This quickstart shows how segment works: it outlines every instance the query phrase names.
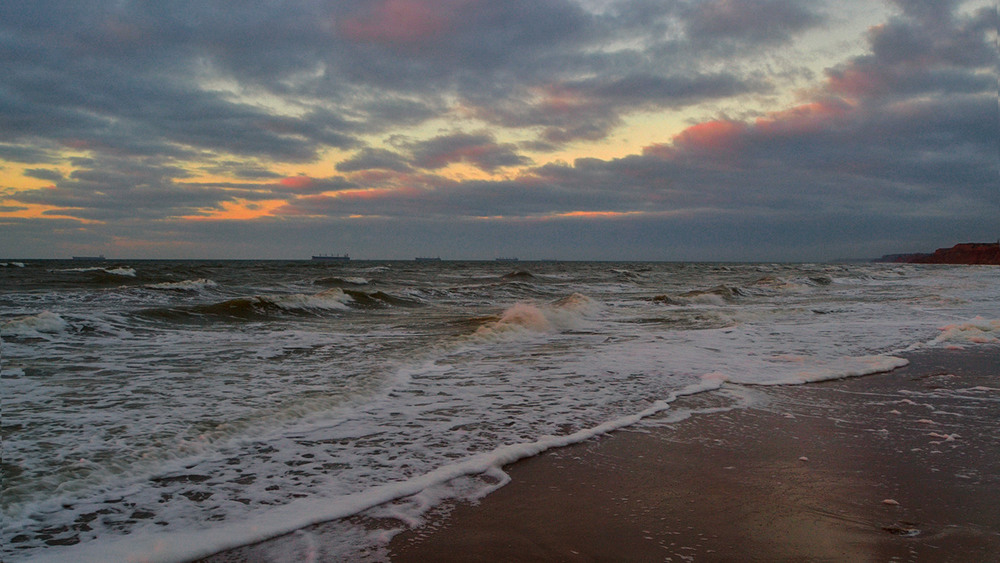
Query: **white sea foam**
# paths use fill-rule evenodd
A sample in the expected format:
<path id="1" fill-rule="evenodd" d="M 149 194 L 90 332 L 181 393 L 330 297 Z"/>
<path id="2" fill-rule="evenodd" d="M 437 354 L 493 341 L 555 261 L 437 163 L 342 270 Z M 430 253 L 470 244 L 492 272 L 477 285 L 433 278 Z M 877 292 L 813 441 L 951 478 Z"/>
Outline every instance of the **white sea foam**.
<path id="1" fill-rule="evenodd" d="M 186 280 L 175 282 L 164 282 L 152 284 L 145 286 L 153 289 L 188 291 L 199 291 L 208 288 L 218 287 L 217 283 L 209 279 L 200 278 L 198 279 Z"/>
<path id="2" fill-rule="evenodd" d="M 119 267 L 105 270 L 107 273 L 127 277 L 136 277 L 136 269 L 129 267 Z"/>
<path id="3" fill-rule="evenodd" d="M 269 303 L 286 310 L 347 310 L 352 298 L 339 288 L 334 288 L 314 294 L 300 294 L 259 296 L 255 298 L 262 302 Z"/>
<path id="4" fill-rule="evenodd" d="M 729 381 L 758 385 L 790 385 L 861 376 L 890 371 L 908 364 L 908 360 L 896 356 L 880 355 L 870 355 L 868 356 L 821 359 L 804 357 L 788 358 L 777 358 L 765 368 L 766 374 L 758 373 L 752 378 L 741 379 L 740 375 L 728 377 Z"/>
<path id="5" fill-rule="evenodd" d="M 20 317 L 3 323 L 0 327 L 0 335 L 7 337 L 44 337 L 62 332 L 69 328 L 69 323 L 58 314 L 49 311 L 45 311 L 36 315 Z"/>
<path id="6" fill-rule="evenodd" d="M 135 269 L 130 267 L 102 268 L 104 267 L 82 267 L 80 268 L 71 268 L 62 270 L 60 271 L 73 272 L 90 272 L 101 271 L 109 274 L 126 277 L 136 277 L 137 273 Z"/>
<path id="7" fill-rule="evenodd" d="M 541 333 L 577 329 L 584 327 L 588 316 L 597 313 L 602 308 L 596 301 L 582 294 L 576 293 L 551 303 L 541 304 L 517 303 L 503 311 L 498 319 L 478 328 L 475 335 L 479 338 L 500 338 L 515 337 L 529 333 Z"/>
<path id="8" fill-rule="evenodd" d="M 987 319 L 977 316 L 973 321 L 951 324 L 940 327 L 941 334 L 932 341 L 933 344 L 952 342 L 982 344 L 1000 342 L 1000 319 Z"/>
<path id="9" fill-rule="evenodd" d="M 379 485 L 359 493 L 335 497 L 323 497 L 300 499 L 276 508 L 260 512 L 256 516 L 238 523 L 224 524 L 210 529 L 140 534 L 122 537 L 96 545 L 73 547 L 72 558 L 79 563 L 118 561 L 170 562 L 204 557 L 220 551 L 302 529 L 309 525 L 354 515 L 371 508 L 405 497 L 424 494 L 413 513 L 396 512 L 396 518 L 418 523 L 420 514 L 437 502 L 452 497 L 454 493 L 440 491 L 441 486 L 470 475 L 485 475 L 493 481 L 492 485 L 476 490 L 472 495 L 483 495 L 509 482 L 509 477 L 502 471 L 502 467 L 524 458 L 535 456 L 547 450 L 577 443 L 635 424 L 646 418 L 664 412 L 679 397 L 717 389 L 723 384 L 720 380 L 707 376 L 701 382 L 675 392 L 639 412 L 566 435 L 542 437 L 538 440 L 504 446 L 474 455 L 455 463 L 446 464 L 426 473 L 406 480 Z M 67 554 L 57 550 L 29 559 L 33 562 L 64 561 Z M 674 420 L 686 417 L 690 413 L 685 413 Z"/>

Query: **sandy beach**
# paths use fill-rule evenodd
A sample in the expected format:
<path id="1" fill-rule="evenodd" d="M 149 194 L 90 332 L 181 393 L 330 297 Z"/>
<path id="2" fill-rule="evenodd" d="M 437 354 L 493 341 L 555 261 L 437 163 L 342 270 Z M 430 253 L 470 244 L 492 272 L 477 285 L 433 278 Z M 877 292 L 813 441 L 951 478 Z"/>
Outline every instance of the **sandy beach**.
<path id="1" fill-rule="evenodd" d="M 451 503 L 433 512 L 422 525 L 396 535 L 383 552 L 359 554 L 364 560 L 425 561 L 1000 561 L 1000 412 L 997 390 L 1000 385 L 1000 347 L 981 347 L 968 350 L 936 350 L 909 354 L 910 365 L 888 373 L 803 386 L 749 388 L 750 407 L 719 413 L 695 415 L 681 422 L 645 425 L 528 458 L 505 468 L 513 481 L 477 503 Z M 291 535 L 209 557 L 205 562 L 277 561 L 299 552 Z M 680 400 L 675 408 L 711 408 L 720 398 L 708 393 Z M 336 535 L 335 525 L 322 523 L 307 530 L 312 538 Z M 310 554 L 323 561 L 321 545 Z M 371 521 L 372 527 L 400 523 Z"/>
<path id="2" fill-rule="evenodd" d="M 995 390 L 1000 384 L 1000 349 L 982 348 L 970 351 L 946 350 L 910 354 L 910 365 L 890 373 L 798 387 L 755 387 L 755 406 L 722 414 L 698 415 L 677 424 L 637 431 L 625 431 L 521 461 L 508 468 L 513 482 L 474 505 L 456 505 L 447 517 L 395 537 L 389 549 L 393 561 L 1000 561 L 1000 407 Z M 692 397 L 688 402 L 706 401 L 707 397 Z"/>

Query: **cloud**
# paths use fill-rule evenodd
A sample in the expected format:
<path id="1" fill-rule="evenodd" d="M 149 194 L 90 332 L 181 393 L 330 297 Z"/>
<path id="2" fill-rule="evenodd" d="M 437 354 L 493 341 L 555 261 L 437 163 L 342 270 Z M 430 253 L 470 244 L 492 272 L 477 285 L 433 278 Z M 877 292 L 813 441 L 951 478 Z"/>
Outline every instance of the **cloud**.
<path id="1" fill-rule="evenodd" d="M 0 157 L 3 161 L 33 164 L 51 164 L 61 161 L 59 154 L 54 150 L 39 146 L 35 146 L 16 144 L 0 143 Z"/>
<path id="2" fill-rule="evenodd" d="M 607 137 L 611 131 L 622 124 L 622 116 L 633 112 L 682 107 L 693 104 L 755 92 L 768 92 L 772 87 L 768 82 L 754 77 L 742 78 L 730 73 L 724 73 L 664 76 L 646 73 L 619 75 L 613 74 L 585 79 L 547 84 L 535 90 L 532 95 L 519 99 L 511 99 L 472 109 L 476 116 L 505 127 L 517 128 L 543 126 L 541 140 L 557 145 L 577 140 L 595 141 Z"/>
<path id="3" fill-rule="evenodd" d="M 740 215 L 763 222 L 779 221 L 789 229 L 797 221 L 833 229 L 848 216 L 872 230 L 878 221 L 900 224 L 919 217 L 944 223 L 946 217 L 983 220 L 1000 213 L 1000 195 L 995 190 L 1000 146 L 992 84 L 982 78 L 984 66 L 941 56 L 934 65 L 900 69 L 892 58 L 873 54 L 859 56 L 830 71 L 826 81 L 797 106 L 771 112 L 750 120 L 723 118 L 696 123 L 664 143 L 650 145 L 640 154 L 610 159 L 584 158 L 569 164 L 550 164 L 530 169 L 510 181 L 429 182 L 431 177 L 401 176 L 362 197 L 322 197 L 310 200 L 310 212 L 333 216 L 370 215 L 393 217 L 504 218 L 508 220 L 584 220 L 589 217 L 643 217 L 667 221 L 678 216 L 727 219 Z M 490 137 L 451 133 L 409 146 L 416 165 L 432 170 L 467 157 L 471 148 L 492 147 Z M 882 79 L 880 88 L 844 89 L 841 73 L 861 68 Z M 983 16 L 979 13 L 966 18 L 954 17 L 950 26 L 936 31 L 942 49 L 949 37 L 961 36 Z M 874 44 L 881 34 L 914 25 L 913 19 L 900 19 L 868 35 Z M 981 33 L 980 42 L 988 42 L 988 35 Z"/>
<path id="4" fill-rule="evenodd" d="M 7 197 L 16 202 L 58 207 L 50 213 L 87 220 L 110 221 L 141 218 L 147 220 L 154 220 L 197 213 L 205 209 L 219 209 L 226 202 L 267 199 L 268 195 L 252 183 L 239 186 L 184 183 L 191 174 L 187 170 L 153 159 L 101 157 L 94 159 L 77 159 L 73 162 L 76 168 L 69 176 L 55 179 L 53 186 L 42 190 L 26 189 L 9 193 Z"/>
<path id="5" fill-rule="evenodd" d="M 63 174 L 57 170 L 45 169 L 27 169 L 23 172 L 25 176 L 38 179 L 53 181 L 57 181 L 63 179 Z"/>
<path id="6" fill-rule="evenodd" d="M 336 169 L 341 172 L 353 172 L 376 169 L 391 170 L 399 172 L 407 172 L 411 169 L 406 159 L 403 155 L 384 149 L 378 149 L 366 147 L 350 158 L 337 162 Z"/>
<path id="7" fill-rule="evenodd" d="M 316 178 L 304 175 L 283 178 L 275 184 L 270 184 L 269 187 L 274 194 L 287 194 L 310 195 L 333 191 L 338 191 L 355 189 L 359 186 L 341 177 L 327 178 L 324 179 Z"/>
<path id="8" fill-rule="evenodd" d="M 865 52 L 832 65 L 789 106 L 750 110 L 792 95 L 784 90 L 807 61 L 778 63 L 778 55 L 805 34 L 839 23 L 838 4 L 788 0 L 614 1 L 596 4 L 572 1 L 400 0 L 256 3 L 236 9 L 217 1 L 170 4 L 39 0 L 0 7 L 0 33 L 9 56 L 0 60 L 4 83 L 0 90 L 0 156 L 4 173 L 53 183 L 44 190 L 4 185 L 4 213 L 45 205 L 54 215 L 106 222 L 86 228 L 93 241 L 132 237 L 163 245 L 172 236 L 213 249 L 213 234 L 236 248 L 252 248 L 234 225 L 222 225 L 223 210 L 260 204 L 262 214 L 242 227 L 290 246 L 310 232 L 334 233 L 375 249 L 393 247 L 383 233 L 455 235 L 488 249 L 490 236 L 544 250 L 544 236 L 572 256 L 576 241 L 587 241 L 597 251 L 601 236 L 649 237 L 628 245 L 635 257 L 682 240 L 714 257 L 699 240 L 711 240 L 730 249 L 777 248 L 782 232 L 806 247 L 835 234 L 857 242 L 864 232 L 842 233 L 845 223 L 879 236 L 918 236 L 919 217 L 939 233 L 956 233 L 960 222 L 996 227 L 999 144 L 996 105 L 996 10 L 980 2 L 897 0 L 892 15 L 863 35 Z M 689 128 L 667 132 L 636 154 L 613 157 L 598 142 L 621 132 L 642 112 L 690 119 Z M 64 219 L 10 219 L 8 245 L 31 239 Z M 460 180 L 446 176 L 454 164 L 506 175 L 507 180 Z M 577 154 L 600 155 L 538 165 L 544 154 L 569 147 Z M 204 218 L 194 227 L 178 218 Z"/>
<path id="9" fill-rule="evenodd" d="M 751 45 L 766 45 L 786 42 L 796 33 L 823 22 L 824 18 L 815 12 L 809 4 L 792 0 L 710 0 L 689 5 L 686 10 L 685 30 L 689 40 L 700 47 L 714 49 L 722 47 L 729 49 Z"/>
<path id="10" fill-rule="evenodd" d="M 456 13 L 466 1 L 460 0 L 379 0 L 361 8 L 357 12 L 341 20 L 338 25 L 338 30 L 353 41 L 372 42 L 398 46 L 425 42 L 449 31 L 455 23 Z"/>
<path id="11" fill-rule="evenodd" d="M 402 152 L 366 147 L 353 156 L 338 163 L 335 168 L 340 172 L 355 172 L 369 170 L 381 170 L 407 173 L 416 168 L 426 170 L 438 170 L 454 163 L 465 163 L 487 172 L 493 172 L 501 168 L 526 165 L 531 163 L 531 159 L 518 153 L 516 145 L 512 143 L 498 143 L 492 135 L 487 133 L 470 133 L 456 132 L 421 140 L 397 138 L 394 143 Z"/>
<path id="12" fill-rule="evenodd" d="M 655 8 L 641 2 L 624 1 L 600 15 L 571 0 L 492 2 L 480 0 L 386 0 L 321 4 L 303 0 L 241 7 L 237 15 L 218 2 L 187 3 L 185 8 L 82 0 L 71 7 L 40 1 L 5 9 L 3 28 L 11 54 L 2 65 L 7 87 L 0 95 L 0 124 L 12 145 L 35 146 L 42 140 L 83 150 L 136 155 L 171 155 L 179 159 L 204 159 L 206 154 L 302 163 L 316 160 L 328 147 L 347 149 L 365 145 L 360 136 L 418 124 L 438 116 L 459 101 L 485 120 L 511 128 L 543 127 L 537 140 L 552 143 L 601 139 L 620 124 L 624 114 L 652 107 L 672 107 L 759 90 L 765 85 L 754 77 L 696 71 L 697 60 L 678 65 L 681 55 L 663 56 L 664 50 L 685 51 L 676 38 L 663 38 L 664 27 L 681 23 L 702 31 L 688 42 L 705 41 L 705 30 L 731 36 L 719 18 L 766 18 L 768 23 L 734 28 L 768 36 L 771 43 L 820 21 L 799 5 L 788 1 L 714 3 L 686 11 L 669 2 Z M 638 40 L 636 49 L 609 51 L 606 45 Z M 578 99 L 560 107 L 560 92 Z"/>
<path id="13" fill-rule="evenodd" d="M 465 162 L 487 172 L 492 172 L 499 168 L 529 164 L 532 160 L 517 153 L 515 144 L 509 143 L 497 143 L 491 135 L 482 133 L 475 134 L 456 133 L 434 137 L 427 140 L 409 144 L 414 157 L 414 166 L 430 170 L 442 168 L 452 163 Z"/>

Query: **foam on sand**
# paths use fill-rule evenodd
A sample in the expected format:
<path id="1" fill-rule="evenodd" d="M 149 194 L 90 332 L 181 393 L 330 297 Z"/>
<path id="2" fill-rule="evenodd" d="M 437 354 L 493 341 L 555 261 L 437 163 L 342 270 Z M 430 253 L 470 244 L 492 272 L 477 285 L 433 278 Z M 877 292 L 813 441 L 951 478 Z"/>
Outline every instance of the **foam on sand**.
<path id="1" fill-rule="evenodd" d="M 487 475 L 496 483 L 481 495 L 510 481 L 502 467 L 519 460 L 537 455 L 547 450 L 577 443 L 635 424 L 646 418 L 666 411 L 677 398 L 718 389 L 722 386 L 723 380 L 710 376 L 697 383 L 675 392 L 640 412 L 562 436 L 545 436 L 535 441 L 502 446 L 491 451 L 481 453 L 404 481 L 383 484 L 358 493 L 333 498 L 315 497 L 301 499 L 265 512 L 259 512 L 247 520 L 206 529 L 129 535 L 97 544 L 85 544 L 72 547 L 72 557 L 76 563 L 115 561 L 139 561 L 153 563 L 195 559 L 240 546 L 296 531 L 310 525 L 355 515 L 368 509 L 405 497 L 416 495 L 469 475 Z M 69 553 L 53 548 L 27 560 L 36 563 L 65 561 Z"/>
<path id="2" fill-rule="evenodd" d="M 1000 319 L 989 320 L 981 317 L 976 317 L 973 321 L 951 324 L 940 327 L 941 334 L 931 342 L 934 344 L 949 342 L 987 344 L 1000 342 Z"/>

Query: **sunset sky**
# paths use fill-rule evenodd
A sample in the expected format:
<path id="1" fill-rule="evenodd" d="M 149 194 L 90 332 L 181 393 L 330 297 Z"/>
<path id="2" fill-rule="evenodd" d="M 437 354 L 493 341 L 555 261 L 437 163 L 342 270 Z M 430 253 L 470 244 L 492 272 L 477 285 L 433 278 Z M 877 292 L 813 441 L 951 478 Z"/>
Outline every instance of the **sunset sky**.
<path id="1" fill-rule="evenodd" d="M 268 0 L 246 1 L 12 0 L 0 5 L 0 258 L 52 258 L 97 253 L 117 258 L 305 258 L 318 253 L 350 253 L 353 258 L 479 258 L 646 260 L 822 260 L 869 257 L 1000 238 L 1000 127 L 996 5 L 994 0 L 465 0 Z"/>

